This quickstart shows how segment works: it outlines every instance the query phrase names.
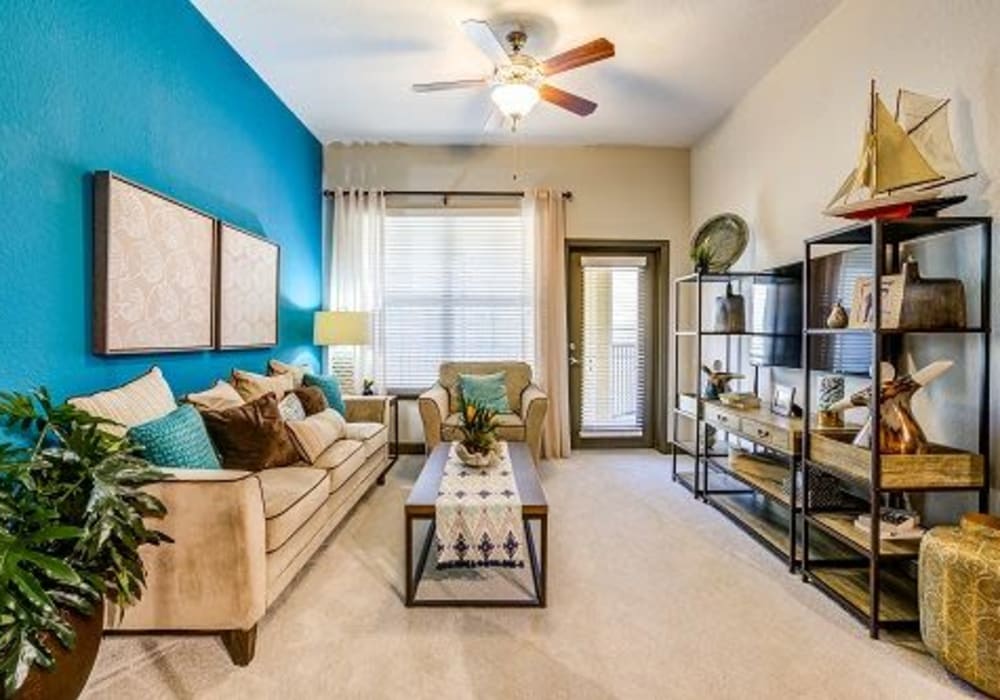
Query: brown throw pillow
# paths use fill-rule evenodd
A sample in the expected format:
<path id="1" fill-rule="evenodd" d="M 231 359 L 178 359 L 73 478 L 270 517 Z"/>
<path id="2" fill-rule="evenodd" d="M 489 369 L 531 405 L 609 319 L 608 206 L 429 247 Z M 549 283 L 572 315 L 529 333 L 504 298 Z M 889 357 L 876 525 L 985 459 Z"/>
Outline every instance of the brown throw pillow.
<path id="1" fill-rule="evenodd" d="M 289 465 L 299 460 L 297 449 L 289 436 L 278 407 L 278 400 L 272 392 L 264 396 L 240 406 L 220 411 L 206 411 L 201 414 L 212 438 L 221 455 L 224 468 L 253 471 Z"/>
<path id="2" fill-rule="evenodd" d="M 299 398 L 307 416 L 315 415 L 324 411 L 329 407 L 328 402 L 324 393 L 319 387 L 313 386 L 303 386 L 293 390 L 292 393 Z"/>

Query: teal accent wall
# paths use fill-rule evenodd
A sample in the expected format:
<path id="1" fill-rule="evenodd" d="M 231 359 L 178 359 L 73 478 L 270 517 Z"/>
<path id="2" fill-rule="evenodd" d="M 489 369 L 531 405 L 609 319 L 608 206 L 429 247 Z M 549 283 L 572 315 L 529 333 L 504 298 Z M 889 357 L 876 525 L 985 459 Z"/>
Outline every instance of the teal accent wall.
<path id="1" fill-rule="evenodd" d="M 322 147 L 315 138 L 192 5 L 184 0 L 5 0 L 0 15 L 0 389 L 24 389 L 43 383 L 59 398 L 121 383 L 158 364 L 177 394 L 205 387 L 235 367 L 261 371 L 272 354 L 287 361 L 319 361 L 311 340 L 311 315 L 321 304 L 321 227 Z M 92 171 L 108 169 L 278 242 L 282 249 L 279 347 L 273 349 L 103 358 L 91 353 L 92 279 Z"/>

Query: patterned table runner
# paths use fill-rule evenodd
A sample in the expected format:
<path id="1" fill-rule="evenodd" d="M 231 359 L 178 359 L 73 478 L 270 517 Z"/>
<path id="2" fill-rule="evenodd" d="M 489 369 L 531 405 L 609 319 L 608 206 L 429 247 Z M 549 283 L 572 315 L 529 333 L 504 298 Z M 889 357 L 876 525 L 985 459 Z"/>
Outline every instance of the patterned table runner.
<path id="1" fill-rule="evenodd" d="M 435 505 L 435 512 L 438 568 L 459 567 L 520 567 L 524 565 L 523 548 L 524 526 L 520 499 L 506 443 L 500 444 L 502 460 L 496 467 L 482 468 L 468 468 L 455 456 L 455 444 L 451 446 L 448 460 L 445 465 Z"/>

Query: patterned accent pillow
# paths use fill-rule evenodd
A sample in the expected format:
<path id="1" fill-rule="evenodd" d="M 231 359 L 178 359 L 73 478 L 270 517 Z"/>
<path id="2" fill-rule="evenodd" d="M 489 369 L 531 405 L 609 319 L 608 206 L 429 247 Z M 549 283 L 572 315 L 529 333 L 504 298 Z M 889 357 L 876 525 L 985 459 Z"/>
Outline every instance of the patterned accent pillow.
<path id="1" fill-rule="evenodd" d="M 329 406 L 325 395 L 320 388 L 313 386 L 303 386 L 292 391 L 299 399 L 308 417 L 326 410 Z"/>
<path id="2" fill-rule="evenodd" d="M 290 438 L 278 408 L 278 400 L 270 393 L 254 401 L 222 411 L 207 411 L 202 414 L 206 427 L 222 458 L 224 468 L 254 471 L 275 467 L 287 466 L 300 460 L 295 445 Z"/>
<path id="3" fill-rule="evenodd" d="M 211 388 L 200 392 L 189 394 L 183 399 L 200 410 L 223 410 L 241 405 L 245 402 L 243 398 L 230 383 L 220 380 Z"/>
<path id="4" fill-rule="evenodd" d="M 294 391 L 284 397 L 278 404 L 279 411 L 282 417 L 286 421 L 296 421 L 305 420 L 307 415 L 302 403 Z"/>
<path id="5" fill-rule="evenodd" d="M 342 396 L 339 380 L 334 375 L 320 375 L 306 374 L 303 380 L 304 386 L 315 386 L 322 390 L 325 397 L 330 408 L 335 410 L 342 415 L 346 415 L 346 406 Z"/>
<path id="6" fill-rule="evenodd" d="M 222 469 L 200 413 L 192 405 L 183 405 L 167 415 L 129 429 L 128 436 L 143 447 L 141 455 L 156 466 L 189 469 Z"/>
<path id="7" fill-rule="evenodd" d="M 248 402 L 253 401 L 269 393 L 273 393 L 280 402 L 286 393 L 294 389 L 293 378 L 289 375 L 268 376 L 246 371 L 234 369 L 232 373 L 231 382 L 238 393 Z"/>
<path id="8" fill-rule="evenodd" d="M 285 363 L 275 359 L 271 359 L 268 363 L 268 371 L 269 375 L 273 376 L 286 374 L 292 376 L 294 388 L 298 388 L 302 385 L 305 374 L 310 371 L 310 367 L 306 365 L 297 365 Z"/>
<path id="9" fill-rule="evenodd" d="M 172 391 L 164 378 L 160 369 L 154 366 L 145 374 L 117 388 L 88 395 L 68 399 L 68 403 L 79 409 L 98 417 L 115 421 L 121 425 L 102 426 L 102 430 L 117 437 L 124 436 L 129 428 L 165 416 L 177 408 Z"/>
<path id="10" fill-rule="evenodd" d="M 459 374 L 459 384 L 462 397 L 465 403 L 472 403 L 490 409 L 499 414 L 511 412 L 508 400 L 506 386 L 506 371 L 501 371 L 491 374 L 481 375 Z"/>
<path id="11" fill-rule="evenodd" d="M 322 453 L 345 434 L 346 428 L 346 423 L 343 417 L 333 409 L 328 409 L 301 421 L 292 421 L 287 423 L 287 428 L 302 458 L 313 465 Z"/>

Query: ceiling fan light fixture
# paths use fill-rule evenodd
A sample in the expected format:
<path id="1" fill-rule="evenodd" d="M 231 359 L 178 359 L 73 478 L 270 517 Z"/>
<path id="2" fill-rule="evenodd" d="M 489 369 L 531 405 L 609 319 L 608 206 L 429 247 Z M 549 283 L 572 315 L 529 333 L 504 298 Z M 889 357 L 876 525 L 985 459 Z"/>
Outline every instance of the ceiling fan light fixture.
<path id="1" fill-rule="evenodd" d="M 491 92 L 491 98 L 498 109 L 507 117 L 513 120 L 519 120 L 528 114 L 539 101 L 539 93 L 537 88 L 531 84 L 520 82 L 506 83 L 495 85 Z"/>

